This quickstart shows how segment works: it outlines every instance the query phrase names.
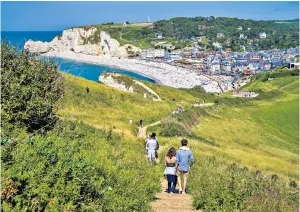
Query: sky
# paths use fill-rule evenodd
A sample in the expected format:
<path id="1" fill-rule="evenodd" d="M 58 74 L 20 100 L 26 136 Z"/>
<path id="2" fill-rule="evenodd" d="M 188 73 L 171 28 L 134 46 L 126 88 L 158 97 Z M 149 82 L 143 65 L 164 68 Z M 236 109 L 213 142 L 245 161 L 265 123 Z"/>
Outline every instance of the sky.
<path id="1" fill-rule="evenodd" d="M 122 23 L 125 20 L 131 22 L 142 22 L 147 21 L 149 16 L 151 21 L 155 21 L 163 19 L 168 19 L 174 17 L 192 17 L 201 16 L 206 17 L 210 16 L 221 17 L 233 17 L 245 19 L 264 20 L 283 20 L 299 18 L 299 2 L 269 2 L 218 2 L 214 1 L 208 2 L 153 2 L 146 2 L 1 2 L 1 31 L 59 31 L 69 27 L 98 24 L 108 22 Z"/>

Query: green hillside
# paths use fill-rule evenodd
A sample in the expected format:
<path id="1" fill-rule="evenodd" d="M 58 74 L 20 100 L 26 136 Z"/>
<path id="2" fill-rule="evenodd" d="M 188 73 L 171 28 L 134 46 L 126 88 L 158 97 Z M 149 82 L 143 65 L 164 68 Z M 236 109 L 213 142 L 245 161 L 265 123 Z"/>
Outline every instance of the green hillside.
<path id="1" fill-rule="evenodd" d="M 65 97 L 62 101 L 60 110 L 58 111 L 58 115 L 67 119 L 74 120 L 79 120 L 99 128 L 115 126 L 117 132 L 122 132 L 131 137 L 133 136 L 132 132 L 136 131 L 140 119 L 143 119 L 145 125 L 158 121 L 169 114 L 179 106 L 188 107 L 197 100 L 209 99 L 212 97 L 205 93 L 203 89 L 194 96 L 192 92 L 188 93 L 184 90 L 179 90 L 174 88 L 143 82 L 149 87 L 159 94 L 160 98 L 164 101 L 158 102 L 153 101 L 150 99 L 144 99 L 142 95 L 138 95 L 121 91 L 117 89 L 101 84 L 66 74 L 66 88 Z M 130 118 L 134 123 L 134 127 L 129 124 Z M 86 94 L 86 87 L 89 87 L 90 93 Z M 181 104 L 181 100 L 183 100 L 183 104 Z M 131 79 L 127 77 L 123 77 L 125 78 Z"/>
<path id="2" fill-rule="evenodd" d="M 275 71 L 270 74 L 263 74 L 241 89 L 259 92 L 259 96 L 253 99 L 233 97 L 229 94 L 219 95 L 205 93 L 202 88 L 179 89 L 143 82 L 159 95 L 162 101 L 154 101 L 149 98 L 144 99 L 142 94 L 127 93 L 98 83 L 58 72 L 52 62 L 29 59 L 25 52 L 18 53 L 2 43 L 1 54 L 2 67 L 1 72 L 2 100 L 1 147 L 1 183 L 2 191 L 1 206 L 4 211 L 150 211 L 149 204 L 160 189 L 160 180 L 163 176 L 163 163 L 153 167 L 147 164 L 144 152 L 144 139 L 137 138 L 138 122 L 142 117 L 147 125 L 160 120 L 161 124 L 149 128 L 147 133 L 157 131 L 161 149 L 160 155 L 161 161 L 168 150 L 172 146 L 178 149 L 182 138 L 187 138 L 196 160 L 190 172 L 188 191 L 193 197 L 194 207 L 206 211 L 296 211 L 298 207 L 299 123 L 298 119 L 299 95 L 299 77 L 294 74 L 279 74 Z M 207 107 L 191 107 L 195 101 L 214 103 Z M 173 115 L 170 113 L 178 107 L 184 107 L 184 112 Z M 133 79 L 124 76 L 124 80 L 129 81 Z M 128 122 L 132 117 L 133 125 Z M 88 86 L 90 93 L 85 92 Z"/>
<path id="3" fill-rule="evenodd" d="M 99 43 L 100 39 L 99 31 L 102 30 L 108 32 L 113 38 L 118 40 L 121 45 L 128 44 L 132 44 L 138 47 L 145 48 L 160 46 L 158 43 L 167 43 L 171 44 L 177 49 L 192 45 L 192 37 L 207 36 L 207 43 L 199 43 L 202 47 L 213 50 L 214 48 L 212 44 L 214 42 L 219 42 L 225 47 L 232 48 L 233 51 L 238 51 L 241 49 L 241 45 L 245 45 L 246 49 L 251 48 L 262 50 L 278 48 L 282 49 L 287 48 L 295 47 L 299 45 L 299 20 L 294 20 L 289 22 L 263 21 L 247 20 L 234 18 L 218 17 L 217 18 L 211 17 L 195 17 L 191 18 L 181 17 L 178 17 L 167 20 L 161 20 L 153 23 L 154 28 L 148 28 L 149 23 L 132 23 L 126 27 L 120 24 L 111 23 L 87 26 L 83 26 L 83 28 L 87 29 L 93 26 L 97 28 L 97 32 L 86 40 L 86 42 L 95 43 Z M 259 33 L 264 31 L 267 35 L 267 39 L 259 39 Z M 164 39 L 156 39 L 156 33 L 163 33 Z M 217 37 L 217 33 L 224 33 L 224 38 L 219 38 Z M 248 38 L 240 38 L 240 34 L 242 34 Z M 248 41 L 250 39 L 252 43 L 251 46 Z M 241 30 L 237 29 L 242 26 Z"/>

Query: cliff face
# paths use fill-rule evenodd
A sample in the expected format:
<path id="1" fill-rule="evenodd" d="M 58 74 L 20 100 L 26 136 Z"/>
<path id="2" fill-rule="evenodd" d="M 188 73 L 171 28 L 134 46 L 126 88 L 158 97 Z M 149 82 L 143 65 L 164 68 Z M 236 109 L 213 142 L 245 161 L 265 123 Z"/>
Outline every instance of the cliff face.
<path id="1" fill-rule="evenodd" d="M 132 45 L 127 44 L 121 47 L 120 44 L 116 39 L 111 38 L 107 32 L 103 31 L 98 31 L 96 27 L 92 27 L 87 30 L 83 28 L 75 28 L 64 30 L 61 36 L 57 36 L 50 42 L 33 41 L 31 40 L 27 41 L 24 46 L 24 49 L 29 51 L 31 53 L 39 54 L 46 53 L 51 51 L 64 52 L 68 51 L 72 51 L 76 53 L 80 53 L 90 55 L 96 55 L 100 56 L 104 55 L 120 57 L 125 57 L 134 56 L 140 53 L 141 49 L 136 47 Z"/>

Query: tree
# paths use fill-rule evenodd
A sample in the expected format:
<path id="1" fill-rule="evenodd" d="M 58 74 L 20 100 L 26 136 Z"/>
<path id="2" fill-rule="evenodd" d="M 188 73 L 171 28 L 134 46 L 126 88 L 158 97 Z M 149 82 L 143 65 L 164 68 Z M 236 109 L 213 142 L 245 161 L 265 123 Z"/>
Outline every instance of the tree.
<path id="1" fill-rule="evenodd" d="M 23 128 L 29 132 L 32 132 L 41 129 L 47 129 L 52 127 L 57 119 L 54 112 L 56 103 L 63 93 L 63 77 L 57 70 L 57 65 L 52 60 L 41 60 L 30 57 L 27 52 L 23 51 L 17 54 L 16 48 L 12 47 L 5 42 L 1 44 L 1 81 L 2 93 L 1 97 L 2 113 L 2 120 L 1 124 L 2 132 L 2 136 L 7 137 L 15 129 Z"/>

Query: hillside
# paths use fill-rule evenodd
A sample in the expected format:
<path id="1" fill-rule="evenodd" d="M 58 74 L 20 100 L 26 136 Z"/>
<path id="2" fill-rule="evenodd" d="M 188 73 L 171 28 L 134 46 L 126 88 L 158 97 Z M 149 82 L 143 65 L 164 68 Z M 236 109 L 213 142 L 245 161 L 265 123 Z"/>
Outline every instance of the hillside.
<path id="1" fill-rule="evenodd" d="M 145 48 L 157 46 L 168 43 L 173 45 L 177 49 L 192 45 L 192 37 L 206 36 L 207 40 L 199 45 L 208 49 L 215 49 L 212 45 L 213 42 L 219 42 L 225 47 L 232 48 L 233 51 L 239 51 L 243 44 L 247 49 L 268 50 L 266 49 L 281 48 L 279 49 L 294 47 L 299 45 L 298 37 L 299 37 L 299 20 L 287 21 L 259 21 L 220 17 L 216 18 L 212 17 L 196 17 L 192 18 L 178 17 L 167 20 L 161 20 L 153 23 L 154 28 L 150 28 L 145 24 L 133 24 L 126 26 L 119 24 L 109 23 L 105 24 L 93 25 L 99 32 L 102 30 L 108 32 L 111 36 L 113 38 L 119 41 L 121 45 L 128 44 L 132 44 L 138 47 Z M 95 33 L 95 36 L 92 36 L 86 40 L 92 42 L 99 42 L 99 33 Z M 268 38 L 262 39 L 259 38 L 259 32 L 265 32 Z M 163 33 L 164 39 L 156 39 L 156 33 Z M 224 33 L 224 37 L 218 38 L 216 33 Z M 83 28 L 87 29 L 93 26 L 84 26 Z M 243 34 L 244 38 L 240 38 L 240 34 Z"/>
<path id="2" fill-rule="evenodd" d="M 255 208 L 262 211 L 276 210 L 276 203 L 280 197 L 290 208 L 294 208 L 294 198 L 299 194 L 294 189 L 291 194 L 284 185 L 288 182 L 291 186 L 298 181 L 298 138 L 298 109 L 299 103 L 298 88 L 299 78 L 291 76 L 281 77 L 265 82 L 260 79 L 254 81 L 242 89 L 255 91 L 260 93 L 259 97 L 252 100 L 232 97 L 220 97 L 206 94 L 201 90 L 186 89 L 178 90 L 164 86 L 145 83 L 163 98 L 161 102 L 154 102 L 149 99 L 143 99 L 142 95 L 123 92 L 106 86 L 70 76 L 66 76 L 71 85 L 73 92 L 65 96 L 68 101 L 67 107 L 73 110 L 62 110 L 60 113 L 62 117 L 71 117 L 99 127 L 114 125 L 117 132 L 125 132 L 125 137 L 135 140 L 138 122 L 141 116 L 145 121 L 145 126 L 162 119 L 164 124 L 148 128 L 148 134 L 155 130 L 159 135 L 160 145 L 164 147 L 161 158 L 171 146 L 179 148 L 181 136 L 187 137 L 197 160 L 190 177 L 190 191 L 194 198 L 194 207 L 210 210 L 220 208 L 219 204 L 208 206 L 221 197 L 214 196 L 221 192 L 227 197 L 221 201 L 227 201 L 228 196 L 241 195 L 241 199 L 235 199 L 238 208 Z M 279 178 L 277 190 L 273 191 L 275 196 L 271 196 L 266 190 L 258 197 L 249 197 L 247 192 L 252 193 L 256 188 L 253 183 L 261 182 L 258 186 L 266 189 L 274 180 Z M 216 102 L 216 105 L 206 108 L 192 108 L 191 103 L 204 100 L 208 102 Z M 222 181 L 234 174 L 236 182 L 243 188 L 229 189 L 230 181 Z M 175 116 L 176 121 L 172 121 L 171 111 L 182 105 L 186 112 Z M 236 207 L 225 202 L 222 207 L 232 210 Z M 206 176 L 220 176 L 213 180 L 207 181 Z M 270 205 L 263 206 L 261 202 L 265 201 L 270 198 Z M 90 94 L 85 94 L 85 86 L 89 86 L 91 90 Z M 129 118 L 133 118 L 135 127 L 129 124 Z M 243 178 L 247 181 L 251 184 L 244 184 Z M 280 206 L 282 210 L 288 210 L 284 206 Z M 179 132 L 179 137 L 173 136 Z M 263 173 L 260 176 L 254 173 Z M 204 191 L 199 190 L 199 186 Z"/>
<path id="3" fill-rule="evenodd" d="M 2 43 L 1 54 L 2 63 L 1 76 L 2 96 L 1 165 L 2 169 L 1 184 L 2 189 L 1 208 L 5 211 L 150 211 L 150 203 L 159 191 L 163 170 L 163 163 L 153 166 L 146 162 L 144 151 L 144 138 L 137 138 L 138 122 L 142 117 L 146 125 L 159 121 L 162 123 L 148 128 L 147 135 L 153 131 L 157 132 L 160 145 L 160 160 L 162 160 L 170 147 L 179 148 L 181 138 L 186 137 L 189 142 L 188 146 L 192 149 L 196 162 L 191 168 L 187 192 L 193 196 L 193 208 L 208 211 L 297 211 L 299 203 L 298 177 L 299 153 L 298 132 L 299 76 L 289 71 L 279 73 L 274 71 L 259 75 L 249 84 L 240 89 L 258 92 L 258 97 L 252 99 L 235 97 L 229 94 L 217 95 L 205 93 L 202 88 L 180 89 L 142 82 L 160 96 L 161 101 L 155 101 L 140 94 L 131 93 L 57 71 L 56 65 L 50 61 L 33 60 L 24 52 L 17 54 L 15 50 Z M 119 79 L 133 85 L 131 78 L 124 76 Z M 171 113 L 179 107 L 183 108 L 184 112 Z M 203 104 L 194 104 L 196 100 Z M 132 117 L 133 124 L 128 123 Z"/>
<path id="4" fill-rule="evenodd" d="M 113 127 L 114 125 L 116 131 L 123 132 L 129 136 L 133 136 L 137 129 L 137 126 L 140 119 L 144 120 L 145 125 L 155 122 L 170 114 L 174 110 L 181 106 L 185 108 L 190 106 L 195 100 L 211 99 L 212 97 L 204 92 L 202 88 L 195 96 L 193 92 L 188 92 L 165 86 L 161 86 L 145 82 L 143 83 L 155 91 L 163 101 L 155 102 L 148 98 L 144 99 L 142 94 L 137 95 L 119 90 L 105 85 L 79 78 L 66 74 L 67 83 L 67 88 L 65 97 L 62 102 L 63 107 L 58 112 L 59 116 L 74 120 L 80 120 L 92 125 L 100 128 L 105 127 Z M 86 94 L 86 87 L 89 87 L 90 93 Z M 128 123 L 131 118 L 134 124 L 133 126 Z M 129 79 L 132 81 L 129 77 L 123 76 L 124 79 Z M 181 100 L 183 100 L 183 104 L 181 104 Z"/>
<path id="5" fill-rule="evenodd" d="M 192 128 L 192 133 L 196 139 L 192 139 L 196 143 L 198 135 L 209 141 L 214 141 L 218 146 L 212 146 L 199 143 L 202 154 L 207 154 L 219 155 L 226 158 L 269 173 L 276 173 L 285 177 L 298 179 L 297 163 L 298 153 L 298 100 L 298 77 L 282 77 L 267 82 L 255 81 L 243 88 L 260 92 L 260 96 L 251 101 L 237 98 L 224 98 L 190 90 L 177 90 L 169 87 L 145 83 L 161 96 L 162 102 L 155 102 L 150 99 L 144 99 L 142 94 L 138 95 L 125 92 L 79 78 L 67 75 L 67 80 L 70 84 L 65 97 L 65 108 L 60 110 L 59 115 L 68 119 L 80 120 L 100 128 L 114 126 L 116 132 L 123 132 L 130 137 L 134 137 L 137 130 L 138 121 L 142 118 L 147 125 L 171 116 L 171 112 L 179 107 L 187 109 L 187 113 L 192 109 L 190 105 L 196 101 L 218 102 L 219 108 L 199 108 L 199 112 L 192 112 L 197 116 L 201 116 L 199 125 L 192 127 L 193 121 L 189 124 Z M 90 87 L 90 93 L 86 95 L 85 86 Z M 131 117 L 134 122 L 134 127 L 128 123 Z M 181 121 L 190 116 L 182 114 Z M 163 138 L 164 143 L 169 142 L 169 138 Z M 161 131 L 158 127 L 149 130 Z"/>

